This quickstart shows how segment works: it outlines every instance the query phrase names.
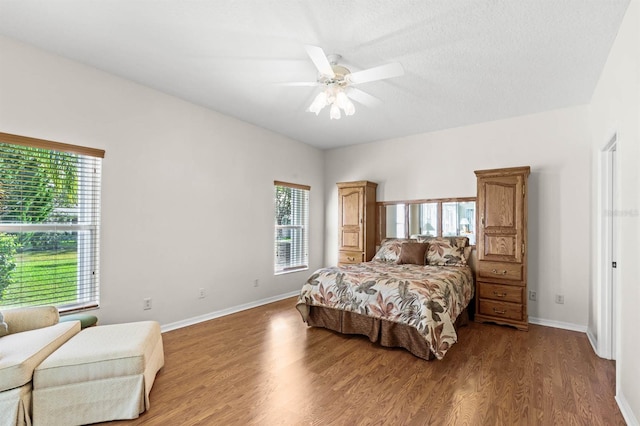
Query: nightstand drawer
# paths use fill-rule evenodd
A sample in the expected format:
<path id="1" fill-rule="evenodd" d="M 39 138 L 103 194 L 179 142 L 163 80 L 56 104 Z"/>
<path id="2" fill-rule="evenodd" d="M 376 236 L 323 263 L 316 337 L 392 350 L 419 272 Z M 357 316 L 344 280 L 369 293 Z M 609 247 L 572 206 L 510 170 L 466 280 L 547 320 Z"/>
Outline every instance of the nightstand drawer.
<path id="1" fill-rule="evenodd" d="M 520 321 L 522 318 L 522 312 L 523 306 L 520 304 L 487 300 L 481 299 L 479 305 L 479 314 L 498 318 L 502 318 Z"/>
<path id="2" fill-rule="evenodd" d="M 523 304 L 523 288 L 518 286 L 504 285 L 479 282 L 478 285 L 478 293 L 480 299 L 490 299 Z"/>
<path id="3" fill-rule="evenodd" d="M 339 251 L 339 264 L 348 264 L 359 263 L 364 261 L 364 253 L 355 251 Z"/>
<path id="4" fill-rule="evenodd" d="M 480 278 L 509 280 L 518 281 L 522 281 L 522 265 L 517 263 L 496 262 L 480 261 L 478 263 L 478 275 Z"/>

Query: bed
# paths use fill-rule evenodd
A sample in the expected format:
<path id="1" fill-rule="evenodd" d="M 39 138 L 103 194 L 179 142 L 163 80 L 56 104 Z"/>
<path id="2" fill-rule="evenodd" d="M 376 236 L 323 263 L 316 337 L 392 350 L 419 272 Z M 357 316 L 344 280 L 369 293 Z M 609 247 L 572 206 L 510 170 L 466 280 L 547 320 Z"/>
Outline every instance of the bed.
<path id="1" fill-rule="evenodd" d="M 296 304 L 302 318 L 309 326 L 322 327 L 346 334 L 361 334 L 383 346 L 404 348 L 419 358 L 428 359 L 442 359 L 457 339 L 456 328 L 468 322 L 468 306 L 474 294 L 473 272 L 470 266 L 474 264 L 473 254 L 466 237 L 435 237 L 422 240 L 389 239 L 384 241 L 371 262 L 324 268 L 315 271 L 304 284 Z"/>

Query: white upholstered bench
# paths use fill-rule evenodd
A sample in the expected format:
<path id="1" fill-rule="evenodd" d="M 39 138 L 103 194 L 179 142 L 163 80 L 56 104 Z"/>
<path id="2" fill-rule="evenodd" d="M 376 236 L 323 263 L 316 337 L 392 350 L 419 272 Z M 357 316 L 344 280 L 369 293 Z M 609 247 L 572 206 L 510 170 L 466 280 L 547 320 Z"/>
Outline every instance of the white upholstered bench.
<path id="1" fill-rule="evenodd" d="M 164 364 L 164 353 L 159 324 L 155 320 L 130 323 L 92 327 L 83 330 L 68 341 L 46 359 L 35 369 L 33 379 L 33 425 L 77 425 L 121 419 L 135 419 L 149 407 L 149 394 L 158 371 Z"/>

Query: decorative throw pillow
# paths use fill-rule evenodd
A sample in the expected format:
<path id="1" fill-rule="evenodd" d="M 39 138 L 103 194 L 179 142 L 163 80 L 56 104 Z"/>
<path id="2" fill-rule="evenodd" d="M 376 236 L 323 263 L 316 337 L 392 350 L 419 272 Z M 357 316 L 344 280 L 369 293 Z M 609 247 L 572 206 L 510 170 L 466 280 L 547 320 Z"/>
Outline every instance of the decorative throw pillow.
<path id="1" fill-rule="evenodd" d="M 401 245 L 400 255 L 397 261 L 398 264 L 408 264 L 425 265 L 425 254 L 429 244 L 425 243 L 406 242 Z"/>
<path id="2" fill-rule="evenodd" d="M 402 245 L 412 240 L 402 239 L 390 238 L 382 241 L 382 243 L 379 249 L 375 255 L 372 260 L 374 261 L 387 262 L 397 262 L 399 257 Z"/>
<path id="3" fill-rule="evenodd" d="M 468 246 L 464 247 L 464 255 L 466 263 L 469 264 L 469 263 L 471 256 L 472 251 L 474 247 L 472 246 Z"/>
<path id="4" fill-rule="evenodd" d="M 2 312 L 0 312 L 0 337 L 4 336 L 8 334 L 8 326 L 6 322 L 4 322 L 4 318 L 3 317 Z"/>
<path id="5" fill-rule="evenodd" d="M 427 255 L 427 265 L 438 266 L 466 266 L 467 264 L 464 252 L 464 246 L 456 244 L 459 243 L 464 244 L 464 241 L 456 241 L 457 237 L 438 237 L 429 240 Z M 467 237 L 459 237 L 463 239 Z"/>

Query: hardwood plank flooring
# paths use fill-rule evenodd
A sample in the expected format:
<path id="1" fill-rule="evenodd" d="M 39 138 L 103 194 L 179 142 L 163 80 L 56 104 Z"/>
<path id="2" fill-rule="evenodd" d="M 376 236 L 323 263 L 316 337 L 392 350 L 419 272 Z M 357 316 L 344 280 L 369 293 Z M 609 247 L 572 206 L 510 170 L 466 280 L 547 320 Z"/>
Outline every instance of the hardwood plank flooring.
<path id="1" fill-rule="evenodd" d="M 306 327 L 295 307 L 295 297 L 163 334 L 165 365 L 158 375 L 150 396 L 151 408 L 135 420 L 105 423 L 111 425 L 558 425 L 625 425 L 615 401 L 615 363 L 596 357 L 584 333 L 531 325 L 528 332 L 494 325 L 472 323 L 459 329 L 458 343 L 452 347 L 443 360 L 423 361 L 404 350 L 383 348 L 360 336 L 345 336 L 323 329 Z"/>

